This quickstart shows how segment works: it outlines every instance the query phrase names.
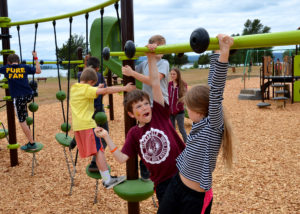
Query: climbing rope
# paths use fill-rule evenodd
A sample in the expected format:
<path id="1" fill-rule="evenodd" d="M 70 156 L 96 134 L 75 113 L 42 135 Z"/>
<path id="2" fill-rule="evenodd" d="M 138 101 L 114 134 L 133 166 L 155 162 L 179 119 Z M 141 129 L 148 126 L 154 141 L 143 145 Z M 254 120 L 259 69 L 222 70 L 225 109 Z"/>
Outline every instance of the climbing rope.
<path id="1" fill-rule="evenodd" d="M 22 58 L 22 51 L 21 46 L 20 33 L 20 26 L 18 25 L 17 27 L 18 35 L 19 47 L 20 53 L 20 57 L 21 63 L 23 61 Z"/>
<path id="2" fill-rule="evenodd" d="M 54 19 L 53 24 L 54 31 L 55 43 L 55 47 L 56 59 L 57 71 L 58 79 L 59 87 L 59 91 L 63 90 L 62 89 L 61 84 L 60 73 L 60 69 L 58 55 L 57 37 L 56 30 L 56 22 Z M 60 100 L 61 102 L 62 112 L 63 116 L 63 120 L 64 122 L 66 121 L 65 116 L 63 101 L 64 100 Z"/>
<path id="3" fill-rule="evenodd" d="M 36 23 L 35 26 L 35 30 L 34 45 L 33 50 L 35 53 L 36 47 L 36 41 L 37 35 L 38 23 Z M 32 130 L 33 140 L 35 140 L 35 116 L 34 112 L 32 112 L 33 116 L 33 123 Z M 35 65 L 35 61 L 33 56 L 33 68 Z M 32 81 L 34 84 L 34 73 L 32 76 Z M 34 101 L 34 95 L 33 97 L 33 103 Z"/>

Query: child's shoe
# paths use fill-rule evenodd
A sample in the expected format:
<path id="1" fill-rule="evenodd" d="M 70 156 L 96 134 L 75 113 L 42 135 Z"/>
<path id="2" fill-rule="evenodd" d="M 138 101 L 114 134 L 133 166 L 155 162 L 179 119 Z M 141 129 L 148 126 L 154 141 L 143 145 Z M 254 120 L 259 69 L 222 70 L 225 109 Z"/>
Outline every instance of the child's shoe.
<path id="1" fill-rule="evenodd" d="M 27 151 L 31 150 L 35 150 L 37 148 L 36 143 L 31 144 L 29 141 L 26 145 L 22 146 L 21 145 L 21 150 Z"/>
<path id="2" fill-rule="evenodd" d="M 95 161 L 91 161 L 91 162 L 88 169 L 89 172 L 98 172 L 99 174 L 99 170 Z"/>
<path id="3" fill-rule="evenodd" d="M 110 183 L 107 183 L 103 182 L 103 185 L 106 189 L 110 189 L 115 186 L 121 183 L 126 180 L 126 176 L 118 176 L 120 177 L 115 176 L 111 176 L 111 178 L 109 182 Z"/>

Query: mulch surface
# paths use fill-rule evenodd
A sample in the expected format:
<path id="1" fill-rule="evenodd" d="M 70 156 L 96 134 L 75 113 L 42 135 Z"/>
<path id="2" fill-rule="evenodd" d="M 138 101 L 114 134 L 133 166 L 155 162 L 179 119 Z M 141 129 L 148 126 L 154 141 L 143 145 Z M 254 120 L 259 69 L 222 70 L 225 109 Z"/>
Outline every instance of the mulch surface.
<path id="1" fill-rule="evenodd" d="M 260 109 L 255 105 L 261 101 L 238 100 L 238 94 L 244 85 L 240 78 L 227 81 L 224 98 L 224 104 L 231 122 L 235 138 L 235 155 L 234 164 L 231 170 L 226 169 L 220 158 L 213 176 L 213 182 L 214 200 L 211 213 L 299 213 L 300 207 L 300 110 L 300 103 L 291 104 L 288 102 L 285 108 L 278 108 L 273 101 L 269 101 L 272 105 L 266 109 Z M 56 142 L 55 135 L 60 132 L 60 126 L 63 122 L 61 106 L 59 102 L 51 104 L 41 105 L 35 115 L 36 123 L 35 132 L 37 141 L 44 144 L 44 149 L 36 154 L 38 164 L 35 170 L 35 175 L 31 177 L 32 154 L 18 150 L 19 165 L 15 167 L 10 167 L 10 159 L 9 152 L 6 148 L 7 139 L 0 139 L 0 196 L 0 213 L 119 213 L 127 213 L 127 202 L 121 199 L 111 190 L 104 189 L 100 181 L 98 196 L 98 204 L 93 204 L 95 185 L 96 181 L 86 175 L 85 169 L 91 159 L 78 159 L 76 170 L 75 185 L 71 196 L 69 196 L 70 180 L 62 146 Z M 109 122 L 110 133 L 115 143 L 121 148 L 124 141 L 124 121 L 122 103 L 123 95 L 114 94 L 115 120 Z M 121 165 L 115 161 L 109 151 L 106 151 L 107 162 L 111 165 L 112 174 L 125 175 L 125 164 Z M 140 203 L 140 213 L 156 213 L 157 209 L 153 206 L 152 199 L 150 198 Z M 16 124 L 18 142 L 22 145 L 26 143 L 26 139 L 21 130 L 20 125 Z M 246 88 L 258 88 L 259 81 L 258 77 L 246 81 Z M 1 121 L 7 126 L 6 111 L 1 111 L 0 115 Z M 188 133 L 191 128 L 191 122 L 188 118 L 185 122 Z M 109 98 L 104 98 L 106 103 Z M 68 135 L 73 136 L 72 131 Z"/>

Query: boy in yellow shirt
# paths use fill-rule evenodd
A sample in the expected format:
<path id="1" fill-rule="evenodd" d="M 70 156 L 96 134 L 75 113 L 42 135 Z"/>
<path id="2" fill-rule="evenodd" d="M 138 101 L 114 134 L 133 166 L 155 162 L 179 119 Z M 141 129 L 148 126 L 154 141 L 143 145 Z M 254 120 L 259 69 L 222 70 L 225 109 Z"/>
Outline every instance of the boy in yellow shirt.
<path id="1" fill-rule="evenodd" d="M 92 117 L 94 113 L 94 99 L 99 95 L 109 94 L 124 91 L 128 92 L 134 90 L 135 86 L 130 83 L 125 86 L 115 86 L 104 88 L 102 83 L 97 87 L 93 87 L 98 79 L 97 75 L 94 69 L 90 68 L 86 68 L 82 73 L 80 78 L 80 82 L 72 85 L 70 95 L 71 98 L 70 101 L 72 116 L 72 125 L 79 152 L 81 158 L 89 157 L 95 155 L 96 155 L 96 163 L 102 178 L 104 187 L 109 189 L 125 180 L 126 178 L 125 176 L 121 176 L 117 177 L 110 175 L 107 165 L 103 147 L 100 139 L 96 137 L 93 130 L 96 128 L 96 124 Z"/>

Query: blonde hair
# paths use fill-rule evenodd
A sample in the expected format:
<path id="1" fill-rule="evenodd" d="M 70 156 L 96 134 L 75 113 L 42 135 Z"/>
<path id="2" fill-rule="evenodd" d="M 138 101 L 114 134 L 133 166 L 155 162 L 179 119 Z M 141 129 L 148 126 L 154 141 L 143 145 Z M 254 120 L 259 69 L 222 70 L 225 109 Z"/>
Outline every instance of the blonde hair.
<path id="1" fill-rule="evenodd" d="M 98 77 L 96 72 L 93 68 L 89 67 L 88 67 L 84 69 L 80 77 L 80 81 L 88 82 L 89 81 L 94 81 L 96 84 L 98 80 Z"/>
<path id="2" fill-rule="evenodd" d="M 149 44 L 153 44 L 156 43 L 158 45 L 165 45 L 166 43 L 166 41 L 164 37 L 160 35 L 155 35 L 151 37 L 148 42 Z"/>
<path id="3" fill-rule="evenodd" d="M 209 87 L 207 86 L 201 85 L 197 85 L 190 89 L 181 100 L 186 104 L 188 108 L 195 112 L 203 114 L 206 118 L 208 116 L 209 106 Z M 231 168 L 233 160 L 232 135 L 232 131 L 231 126 L 224 112 L 223 111 L 224 129 L 221 146 L 222 148 L 222 156 L 226 166 L 229 168 Z"/>

